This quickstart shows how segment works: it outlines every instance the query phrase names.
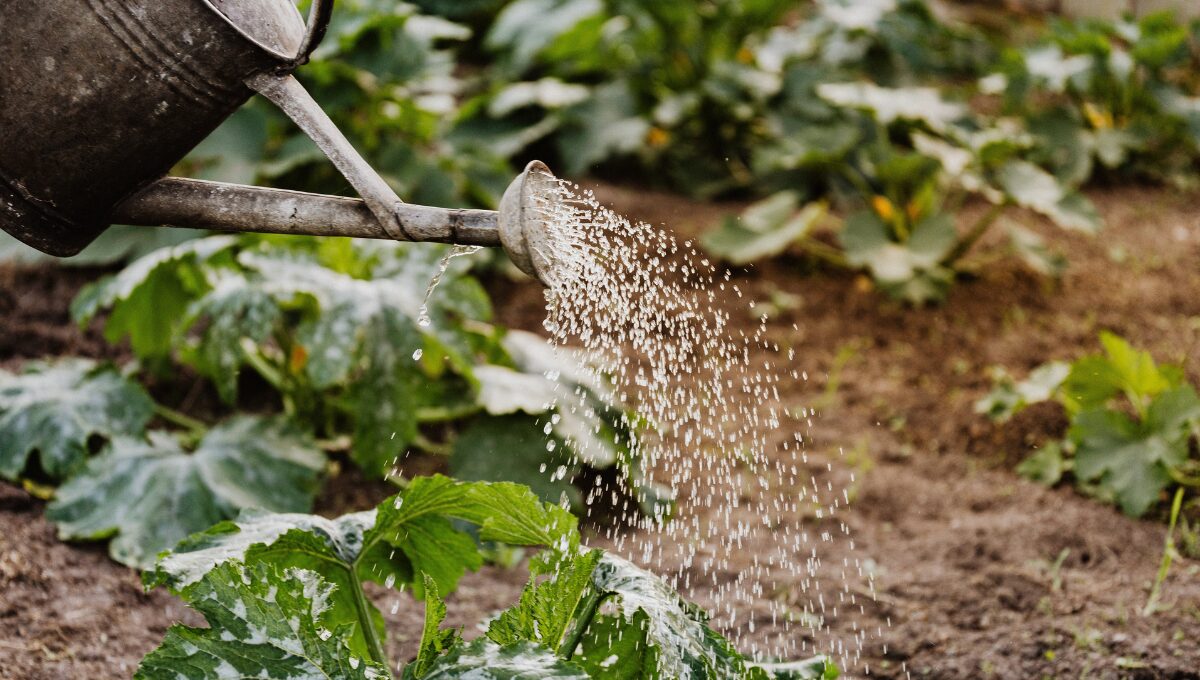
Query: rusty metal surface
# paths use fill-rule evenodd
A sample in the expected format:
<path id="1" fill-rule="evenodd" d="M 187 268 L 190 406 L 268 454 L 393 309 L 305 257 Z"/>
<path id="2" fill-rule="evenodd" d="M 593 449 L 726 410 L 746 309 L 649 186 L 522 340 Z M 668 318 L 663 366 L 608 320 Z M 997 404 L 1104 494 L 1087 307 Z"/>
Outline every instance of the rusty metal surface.
<path id="1" fill-rule="evenodd" d="M 232 232 L 253 232 L 386 239 L 395 238 L 379 222 L 363 200 L 291 191 L 178 178 L 166 178 L 152 184 L 120 205 L 113 217 L 124 224 L 151 226 L 173 226 Z M 397 206 L 397 218 L 421 241 L 487 246 L 500 246 L 496 212 L 483 210 L 451 210 L 404 204 Z"/>
<path id="2" fill-rule="evenodd" d="M 77 253 L 105 229 L 111 207 L 166 172 L 252 95 L 244 80 L 255 73 L 280 68 L 284 61 L 231 27 L 230 20 L 204 0 L 3 0 L 0 4 L 0 164 L 0 227 L 31 246 L 58 256 Z"/>

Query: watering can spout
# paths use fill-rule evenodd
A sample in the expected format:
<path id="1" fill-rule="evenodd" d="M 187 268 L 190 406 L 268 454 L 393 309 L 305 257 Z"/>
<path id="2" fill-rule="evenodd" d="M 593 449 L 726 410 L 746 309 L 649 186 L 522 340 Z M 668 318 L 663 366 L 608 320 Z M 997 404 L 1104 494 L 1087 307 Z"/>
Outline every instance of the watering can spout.
<path id="1" fill-rule="evenodd" d="M 545 217 L 536 207 L 537 200 L 553 199 L 552 188 L 557 181 L 543 163 L 534 160 L 510 183 L 498 210 L 450 209 L 395 202 L 386 221 L 379 219 L 366 200 L 181 178 L 161 178 L 114 208 L 113 221 L 138 226 L 165 226 L 224 231 L 402 240 L 504 248 L 512 261 L 523 271 L 546 284 L 553 259 L 548 254 Z"/>

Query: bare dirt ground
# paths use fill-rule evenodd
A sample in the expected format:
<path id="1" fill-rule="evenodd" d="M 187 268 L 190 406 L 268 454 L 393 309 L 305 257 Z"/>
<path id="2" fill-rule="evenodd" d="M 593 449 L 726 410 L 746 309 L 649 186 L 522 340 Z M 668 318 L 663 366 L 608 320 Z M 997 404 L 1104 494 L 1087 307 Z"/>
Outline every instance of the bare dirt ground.
<path id="1" fill-rule="evenodd" d="M 818 407 L 809 450 L 812 473 L 840 484 L 854 471 L 851 511 L 840 516 L 851 528 L 856 546 L 835 542 L 822 557 L 829 563 L 856 557 L 875 573 L 876 601 L 858 597 L 864 612 L 835 621 L 836 633 L 849 636 L 852 624 L 872 633 L 863 652 L 873 678 L 1200 678 L 1200 561 L 1176 561 L 1164 588 L 1167 610 L 1146 618 L 1140 614 L 1161 555 L 1165 524 L 1155 519 L 1135 521 L 1066 487 L 1047 491 L 1011 472 L 1033 445 L 1062 434 L 1066 419 L 1053 408 L 1036 408 L 1000 427 L 973 413 L 972 405 L 990 386 L 985 369 L 998 364 L 1019 375 L 1048 359 L 1070 359 L 1096 350 L 1099 330 L 1113 329 L 1164 360 L 1185 361 L 1192 382 L 1200 382 L 1200 219 L 1193 210 L 1199 196 L 1156 190 L 1119 189 L 1092 194 L 1110 225 L 1100 237 L 1064 236 L 1026 215 L 1015 215 L 1067 251 L 1072 263 L 1061 284 L 1053 287 L 1009 259 L 990 263 L 978 278 L 960 284 L 943 307 L 912 310 L 885 301 L 853 274 L 810 270 L 805 263 L 785 257 L 734 275 L 750 299 L 776 302 L 772 331 L 812 378 L 785 389 L 786 405 Z M 164 592 L 143 593 L 136 574 L 108 561 L 100 547 L 62 545 L 41 515 L 43 504 L 18 487 L 0 485 L 0 678 L 127 677 L 172 621 L 196 619 Z M 70 292 L 95 273 L 2 269 L 0 365 L 11 368 L 25 359 L 68 352 L 114 357 L 93 330 L 79 331 L 66 320 Z M 734 207 L 698 204 L 676 197 L 602 186 L 601 198 L 626 214 L 694 235 Z M 449 601 L 452 622 L 467 626 L 514 599 L 525 577 L 521 570 L 486 569 L 468 577 Z M 542 295 L 535 287 L 492 280 L 500 322 L 534 331 L 540 326 Z M 404 595 L 376 593 L 389 624 L 393 658 L 404 659 L 415 647 L 422 607 Z M 325 514 L 366 507 L 387 492 L 347 473 L 330 481 L 318 505 Z M 761 607 L 751 641 L 781 633 Z M 802 601 L 795 583 L 783 582 L 769 596 L 790 605 Z M 820 529 L 821 521 L 802 513 L 788 522 Z M 770 546 L 750 544 L 739 552 L 747 562 Z"/>

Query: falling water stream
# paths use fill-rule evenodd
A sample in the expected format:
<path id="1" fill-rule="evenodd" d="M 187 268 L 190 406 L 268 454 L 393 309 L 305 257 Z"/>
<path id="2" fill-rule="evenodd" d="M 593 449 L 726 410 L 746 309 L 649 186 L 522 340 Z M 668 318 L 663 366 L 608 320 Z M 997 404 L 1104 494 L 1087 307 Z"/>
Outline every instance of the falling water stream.
<path id="1" fill-rule="evenodd" d="M 545 327 L 554 347 L 582 348 L 586 363 L 579 369 L 612 386 L 609 406 L 622 413 L 627 405 L 653 426 L 628 421 L 629 441 L 622 442 L 639 464 L 639 475 L 669 489 L 677 501 L 671 517 L 642 513 L 640 503 L 623 506 L 621 524 L 633 529 L 608 529 L 607 546 L 668 579 L 679 591 L 708 608 L 714 625 L 744 651 L 759 658 L 793 659 L 820 653 L 832 656 L 845 673 L 870 672 L 860 659 L 869 634 L 853 618 L 874 595 L 873 575 L 855 555 L 849 529 L 840 517 L 850 500 L 844 488 L 816 481 L 805 445 L 813 414 L 805 409 L 786 409 L 781 389 L 808 379 L 796 366 L 797 356 L 771 339 L 765 314 L 749 333 L 732 323 L 731 311 L 754 310 L 727 271 L 719 271 L 689 242 L 680 242 L 661 228 L 628 220 L 601 206 L 591 193 L 557 180 L 535 203 L 548 225 L 545 257 L 555 265 L 542 273 L 547 282 Z M 620 495 L 615 488 L 584 489 L 588 512 L 613 505 Z M 425 296 L 427 300 L 453 257 L 475 250 L 456 248 L 447 253 Z M 587 400 L 563 393 L 556 407 L 572 409 Z M 845 542 L 836 561 L 824 559 L 838 540 Z M 581 458 L 587 458 L 586 442 L 571 442 Z"/>
<path id="2" fill-rule="evenodd" d="M 546 328 L 554 345 L 582 347 L 593 376 L 611 381 L 613 400 L 631 405 L 655 427 L 637 429 L 627 444 L 642 467 L 640 474 L 670 488 L 678 500 L 671 518 L 646 515 L 631 506 L 623 520 L 636 531 L 609 533 L 613 548 L 667 578 L 686 595 L 707 604 L 715 624 L 743 650 L 760 657 L 793 658 L 814 653 L 831 654 L 845 671 L 859 670 L 866 634 L 852 618 L 835 633 L 833 625 L 843 613 L 862 614 L 865 599 L 874 598 L 873 578 L 855 556 L 827 564 L 822 555 L 835 540 L 853 544 L 847 525 L 838 517 L 850 500 L 845 489 L 815 482 L 804 445 L 812 414 L 805 409 L 786 410 L 780 389 L 808 379 L 796 366 L 795 354 L 770 339 L 765 314 L 749 333 L 731 322 L 731 313 L 754 312 L 728 271 L 719 271 L 689 242 L 679 242 L 664 229 L 630 221 L 601 206 L 592 194 L 560 180 L 536 205 L 547 219 L 553 271 L 548 282 Z M 799 589 L 799 597 L 786 604 L 778 596 L 788 589 Z M 760 623 L 771 623 L 772 635 L 755 634 Z M 607 495 L 604 489 L 592 489 L 588 501 Z M 804 522 L 802 508 L 812 515 Z"/>

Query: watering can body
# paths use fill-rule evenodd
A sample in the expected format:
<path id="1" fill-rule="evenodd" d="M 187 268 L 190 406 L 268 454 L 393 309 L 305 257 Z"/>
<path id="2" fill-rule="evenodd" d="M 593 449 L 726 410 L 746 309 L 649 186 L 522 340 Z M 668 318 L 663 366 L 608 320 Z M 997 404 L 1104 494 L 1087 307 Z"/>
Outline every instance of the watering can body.
<path id="1" fill-rule="evenodd" d="M 61 257 L 75 254 L 107 228 L 114 207 L 163 175 L 254 93 L 246 81 L 258 74 L 287 72 L 298 64 L 307 27 L 290 2 L 207 0 L 5 0 L 0 3 L 0 99 L 0 228 L 35 248 Z"/>
<path id="2" fill-rule="evenodd" d="M 359 154 L 291 74 L 321 41 L 332 12 L 333 0 L 312 0 L 307 23 L 290 0 L 0 0 L 0 228 L 27 244 L 52 255 L 69 256 L 81 251 L 114 221 L 135 225 L 442 242 L 503 247 L 519 268 L 546 283 L 547 223 L 535 197 L 554 191 L 553 175 L 535 160 L 509 185 L 498 211 L 447 209 L 405 204 Z M 319 147 L 359 194 L 362 200 L 291 191 L 164 177 L 169 170 L 257 91 L 285 112 Z"/>

